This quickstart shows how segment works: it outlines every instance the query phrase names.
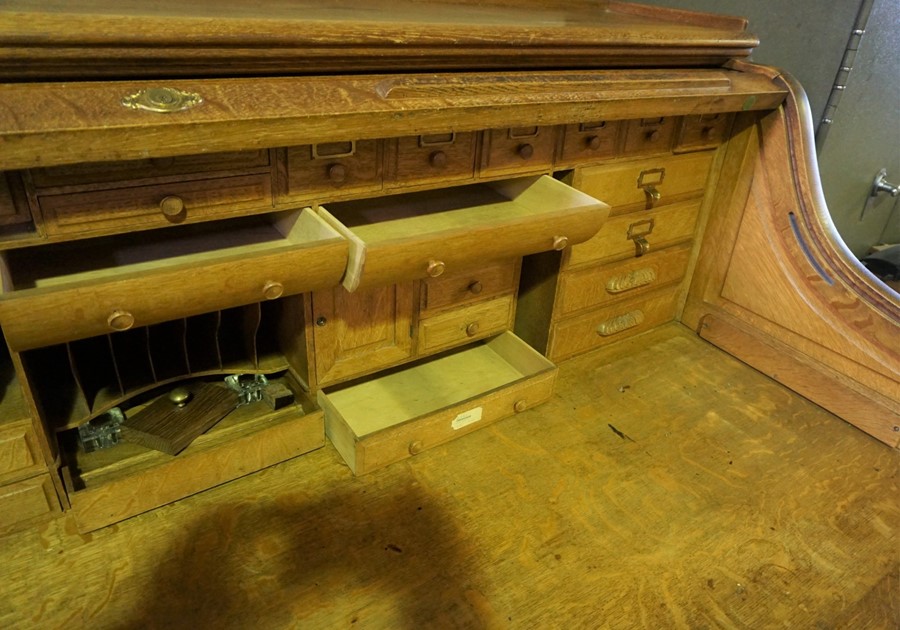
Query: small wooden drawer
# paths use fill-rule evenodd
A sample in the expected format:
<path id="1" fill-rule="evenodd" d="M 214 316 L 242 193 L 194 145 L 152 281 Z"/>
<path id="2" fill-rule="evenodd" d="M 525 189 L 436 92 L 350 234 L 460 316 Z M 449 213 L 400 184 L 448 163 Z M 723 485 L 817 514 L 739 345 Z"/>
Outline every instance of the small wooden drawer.
<path id="1" fill-rule="evenodd" d="M 608 220 L 594 237 L 583 243 L 573 246 L 564 256 L 563 267 L 575 267 L 601 261 L 609 261 L 640 257 L 677 243 L 684 242 L 693 238 L 698 217 L 701 200 L 680 203 L 650 211 L 642 211 L 616 216 Z"/>
<path id="2" fill-rule="evenodd" d="M 507 332 L 497 337 L 363 381 L 320 391 L 318 397 L 325 414 L 326 434 L 355 474 L 361 475 L 406 458 L 546 401 L 552 394 L 557 368 L 550 362 L 511 333 Z"/>
<path id="3" fill-rule="evenodd" d="M 13 483 L 0 486 L 0 534 L 5 534 L 25 527 L 61 511 L 59 503 L 51 478 L 48 474 L 43 474 L 34 477 Z"/>
<path id="4" fill-rule="evenodd" d="M 37 198 L 48 234 L 97 234 L 136 229 L 145 229 L 221 217 L 240 215 L 249 211 L 271 209 L 273 205 L 271 177 L 268 173 L 248 175 L 69 193 L 39 194 Z"/>
<path id="5" fill-rule="evenodd" d="M 595 265 L 574 270 L 560 274 L 557 307 L 559 316 L 567 316 L 583 309 L 596 307 L 652 291 L 660 287 L 677 282 L 683 278 L 688 264 L 691 249 L 689 243 L 681 246 L 665 249 L 642 257 L 608 265 Z"/>
<path id="6" fill-rule="evenodd" d="M 441 182 L 455 182 L 473 180 L 475 171 L 476 134 L 472 132 L 436 134 L 396 138 L 387 142 L 386 155 L 385 180 L 392 187 L 420 185 Z"/>
<path id="7" fill-rule="evenodd" d="M 677 152 L 698 150 L 717 147 L 727 139 L 733 119 L 733 113 L 715 113 L 693 116 L 685 116 L 682 120 L 674 150 Z"/>
<path id="8" fill-rule="evenodd" d="M 10 173 L 0 173 L 0 227 L 23 224 L 30 224 L 32 220 L 32 215 L 21 191 L 21 187 L 18 174 Z"/>
<path id="9" fill-rule="evenodd" d="M 382 189 L 381 155 L 381 142 L 377 140 L 359 140 L 292 147 L 285 150 L 286 188 L 284 194 L 290 198 L 310 199 L 324 195 L 346 194 L 377 191 Z"/>
<path id="10" fill-rule="evenodd" d="M 669 288 L 642 298 L 614 304 L 594 310 L 585 314 L 562 320 L 552 325 L 549 343 L 548 357 L 554 361 L 560 361 L 584 352 L 653 328 L 674 318 L 678 293 L 677 288 Z"/>
<path id="11" fill-rule="evenodd" d="M 556 141 L 556 127 L 534 126 L 529 127 L 486 130 L 484 134 L 480 172 L 482 176 L 502 175 L 549 170 L 553 164 Z"/>
<path id="12" fill-rule="evenodd" d="M 619 133 L 624 124 L 620 121 L 595 121 L 595 122 L 566 125 L 564 129 L 564 136 L 562 154 L 557 162 L 557 166 L 583 163 L 615 156 L 618 147 Z"/>
<path id="13" fill-rule="evenodd" d="M 22 350 L 69 341 L 231 307 L 337 285 L 346 266 L 348 243 L 309 209 L 186 226 L 170 229 L 13 250 L 4 253 L 3 294 L 0 298 L 0 322 L 10 348 Z"/>
<path id="14" fill-rule="evenodd" d="M 629 155 L 661 153 L 671 150 L 678 123 L 678 117 L 658 117 L 637 119 L 628 121 L 626 125 L 625 138 L 623 145 L 623 155 Z"/>
<path id="15" fill-rule="evenodd" d="M 424 317 L 438 310 L 464 305 L 504 293 L 515 291 L 518 283 L 518 262 L 514 261 L 494 265 L 484 266 L 454 274 L 448 274 L 435 278 L 430 278 L 423 282 L 420 294 L 420 314 Z"/>
<path id="16" fill-rule="evenodd" d="M 63 187 L 96 188 L 98 184 L 107 184 L 132 180 L 145 180 L 151 178 L 182 178 L 197 174 L 230 171 L 247 171 L 251 169 L 263 169 L 270 165 L 269 150 L 264 150 L 223 153 L 203 154 L 113 162 L 84 163 L 35 169 L 28 171 L 35 189 L 59 188 Z"/>
<path id="17" fill-rule="evenodd" d="M 681 155 L 668 155 L 645 159 L 593 166 L 576 170 L 570 181 L 574 187 L 609 204 L 613 215 L 641 209 L 650 209 L 672 203 L 702 196 L 706 184 L 713 158 L 713 152 L 703 152 Z"/>
<path id="18" fill-rule="evenodd" d="M 563 248 L 587 239 L 597 231 L 607 216 L 606 205 L 548 176 L 513 179 L 462 187 L 333 204 L 319 209 L 323 217 L 350 241 L 350 260 L 343 284 L 350 292 L 364 286 L 373 286 L 437 276 L 470 268 L 477 263 L 505 260 L 536 252 Z"/>
<path id="19" fill-rule="evenodd" d="M 514 300 L 512 294 L 483 302 L 452 310 L 421 320 L 419 329 L 418 346 L 418 354 L 428 354 L 502 332 L 510 327 L 513 315 Z"/>
<path id="20" fill-rule="evenodd" d="M 0 425 L 0 482 L 22 477 L 26 477 L 40 471 L 43 467 L 30 420 L 15 421 Z"/>

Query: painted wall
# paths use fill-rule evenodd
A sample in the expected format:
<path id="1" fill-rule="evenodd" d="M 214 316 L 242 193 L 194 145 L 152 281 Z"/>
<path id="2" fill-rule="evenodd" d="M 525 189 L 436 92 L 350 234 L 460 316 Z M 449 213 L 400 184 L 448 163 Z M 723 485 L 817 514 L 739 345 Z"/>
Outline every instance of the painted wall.
<path id="1" fill-rule="evenodd" d="M 819 150 L 820 176 L 833 221 L 847 244 L 855 254 L 862 255 L 876 242 L 900 242 L 900 202 L 882 195 L 863 212 L 872 180 L 881 167 L 887 168 L 890 181 L 900 184 L 900 71 L 896 68 L 900 53 L 900 15 L 895 0 L 876 0 L 844 94 L 834 117 L 834 122 Z M 751 59 L 756 62 L 781 68 L 799 80 L 807 92 L 815 125 L 820 122 L 856 19 L 862 0 L 796 0 L 789 2 L 776 0 L 639 0 L 646 4 L 743 16 L 749 18 L 749 29 L 762 40 Z"/>

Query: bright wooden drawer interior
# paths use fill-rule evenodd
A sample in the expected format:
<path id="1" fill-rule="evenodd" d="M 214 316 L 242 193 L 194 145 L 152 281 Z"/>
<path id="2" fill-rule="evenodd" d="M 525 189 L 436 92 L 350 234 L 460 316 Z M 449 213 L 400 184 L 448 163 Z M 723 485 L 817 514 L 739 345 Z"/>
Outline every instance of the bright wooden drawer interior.
<path id="1" fill-rule="evenodd" d="M 548 176 L 539 176 L 335 204 L 320 208 L 321 215 L 350 241 L 350 260 L 343 284 L 350 292 L 361 287 L 436 276 L 472 267 L 487 260 L 502 260 L 579 243 L 596 233 L 609 213 L 605 204 Z"/>
<path id="2" fill-rule="evenodd" d="M 511 333 L 507 332 L 491 339 L 355 383 L 319 391 L 319 403 L 325 412 L 326 433 L 346 462 L 356 474 L 363 474 L 408 457 L 542 402 L 550 398 L 557 369 L 554 365 Z"/>
<path id="3" fill-rule="evenodd" d="M 225 308 L 337 285 L 346 266 L 347 242 L 310 210 L 253 216 L 240 219 L 4 252 L 3 296 L 0 300 L 0 320 L 9 345 L 16 350 L 38 347 Z"/>

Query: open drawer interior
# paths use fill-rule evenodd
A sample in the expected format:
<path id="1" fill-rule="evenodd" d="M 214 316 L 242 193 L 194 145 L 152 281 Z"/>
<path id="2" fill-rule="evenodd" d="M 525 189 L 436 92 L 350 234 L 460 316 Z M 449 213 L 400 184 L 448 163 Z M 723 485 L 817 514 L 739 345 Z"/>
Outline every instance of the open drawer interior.
<path id="1" fill-rule="evenodd" d="M 446 270 L 461 269 L 486 260 L 500 260 L 561 247 L 585 240 L 597 232 L 608 214 L 609 206 L 548 176 L 544 175 L 331 204 L 319 208 L 320 214 L 350 241 L 350 259 L 343 286 L 352 291 L 359 287 L 441 275 Z"/>
<path id="2" fill-rule="evenodd" d="M 511 333 L 505 332 L 499 336 L 355 382 L 319 391 L 319 403 L 325 412 L 327 434 L 347 463 L 358 475 L 399 460 L 533 406 L 550 397 L 557 370 L 554 365 Z"/>

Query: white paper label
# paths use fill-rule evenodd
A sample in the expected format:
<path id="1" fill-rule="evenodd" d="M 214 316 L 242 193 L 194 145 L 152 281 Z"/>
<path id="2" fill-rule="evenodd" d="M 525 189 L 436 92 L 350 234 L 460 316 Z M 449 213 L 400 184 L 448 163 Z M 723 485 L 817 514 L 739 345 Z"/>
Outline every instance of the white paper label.
<path id="1" fill-rule="evenodd" d="M 452 422 L 451 425 L 455 431 L 471 424 L 479 421 L 482 417 L 482 407 L 478 407 L 459 414 Z"/>

